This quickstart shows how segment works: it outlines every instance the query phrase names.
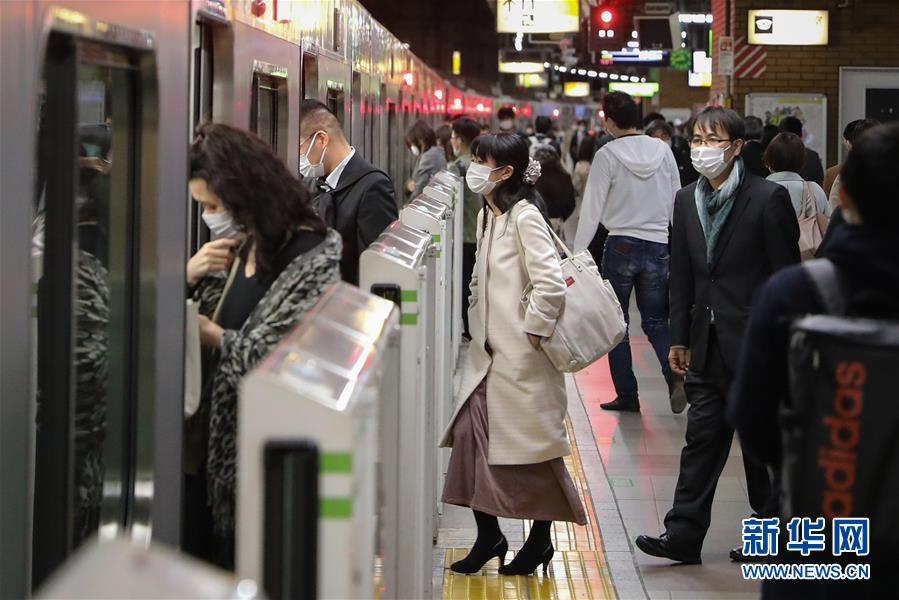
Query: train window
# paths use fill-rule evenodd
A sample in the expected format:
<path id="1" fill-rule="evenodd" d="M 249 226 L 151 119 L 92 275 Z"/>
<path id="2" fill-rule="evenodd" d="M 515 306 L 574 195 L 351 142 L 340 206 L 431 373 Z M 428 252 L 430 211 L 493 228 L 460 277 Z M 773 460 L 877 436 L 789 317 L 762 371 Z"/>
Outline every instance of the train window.
<path id="1" fill-rule="evenodd" d="M 330 111 L 334 114 L 345 131 L 345 108 L 344 104 L 345 100 L 344 90 L 342 88 L 334 87 L 332 82 L 328 81 L 328 85 L 326 99 L 326 105 Z"/>
<path id="2" fill-rule="evenodd" d="M 134 491 L 138 448 L 138 357 L 139 214 L 140 80 L 136 56 L 111 47 L 52 33 L 43 72 L 46 95 L 38 138 L 39 171 L 46 175 L 38 183 L 39 197 L 34 224 L 32 254 L 35 260 L 37 363 L 36 395 L 37 399 L 33 553 L 33 578 L 37 585 L 74 549 L 94 535 L 114 535 L 127 525 L 135 509 Z"/>
<path id="3" fill-rule="evenodd" d="M 191 92 L 193 109 L 192 117 L 191 140 L 199 124 L 213 120 L 213 99 L 214 65 L 213 26 L 202 21 L 198 21 L 195 25 L 195 39 L 193 51 L 193 75 Z M 199 204 L 195 202 L 188 202 L 188 254 L 193 255 L 205 243 L 209 240 L 209 231 L 202 220 L 201 215 L 202 210 Z"/>
<path id="4" fill-rule="evenodd" d="M 270 64 L 255 61 L 252 88 L 250 118 L 250 129 L 263 139 L 268 142 L 279 157 L 286 161 L 287 153 L 287 131 L 288 113 L 287 90 L 287 70 Z"/>
<path id="5" fill-rule="evenodd" d="M 309 98 L 319 98 L 318 87 L 318 63 L 317 58 L 314 54 L 304 53 L 303 58 L 303 65 L 302 96 L 304 99 Z"/>

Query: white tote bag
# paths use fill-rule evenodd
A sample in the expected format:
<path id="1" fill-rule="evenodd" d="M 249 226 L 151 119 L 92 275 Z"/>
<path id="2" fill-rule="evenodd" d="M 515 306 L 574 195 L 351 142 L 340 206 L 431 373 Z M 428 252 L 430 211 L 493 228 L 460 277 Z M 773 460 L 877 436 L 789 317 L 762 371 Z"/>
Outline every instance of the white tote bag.
<path id="1" fill-rule="evenodd" d="M 202 380 L 202 372 L 198 312 L 198 304 L 190 300 L 186 300 L 186 321 L 184 391 L 184 409 L 185 417 L 189 417 L 195 414 L 200 404 Z"/>
<path id="2" fill-rule="evenodd" d="M 626 325 L 622 308 L 610 283 L 602 278 L 590 253 L 586 250 L 574 255 L 551 228 L 547 227 L 556 244 L 566 256 L 561 262 L 562 275 L 566 285 L 565 302 L 552 335 L 542 340 L 540 347 L 559 372 L 578 372 L 605 355 L 623 339 L 626 331 Z M 521 298 L 522 305 L 528 306 L 533 288 L 529 283 Z M 519 249 L 523 256 L 523 249 L 519 238 Z"/>

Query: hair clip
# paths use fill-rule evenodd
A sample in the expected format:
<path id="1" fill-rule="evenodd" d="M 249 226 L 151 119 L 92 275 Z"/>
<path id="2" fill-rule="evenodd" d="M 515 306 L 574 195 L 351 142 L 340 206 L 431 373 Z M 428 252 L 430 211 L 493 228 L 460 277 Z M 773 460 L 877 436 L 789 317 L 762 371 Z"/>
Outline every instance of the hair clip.
<path id="1" fill-rule="evenodd" d="M 541 167 L 540 162 L 531 157 L 523 175 L 523 180 L 530 185 L 534 185 L 541 175 Z"/>

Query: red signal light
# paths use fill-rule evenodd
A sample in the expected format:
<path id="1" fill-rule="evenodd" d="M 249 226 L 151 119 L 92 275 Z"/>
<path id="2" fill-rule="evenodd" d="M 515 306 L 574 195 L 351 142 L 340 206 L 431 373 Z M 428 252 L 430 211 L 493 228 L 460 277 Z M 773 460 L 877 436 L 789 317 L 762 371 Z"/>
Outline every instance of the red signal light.
<path id="1" fill-rule="evenodd" d="M 614 18 L 614 13 L 610 10 L 606 9 L 601 11 L 599 16 L 602 23 L 606 24 L 610 24 Z"/>

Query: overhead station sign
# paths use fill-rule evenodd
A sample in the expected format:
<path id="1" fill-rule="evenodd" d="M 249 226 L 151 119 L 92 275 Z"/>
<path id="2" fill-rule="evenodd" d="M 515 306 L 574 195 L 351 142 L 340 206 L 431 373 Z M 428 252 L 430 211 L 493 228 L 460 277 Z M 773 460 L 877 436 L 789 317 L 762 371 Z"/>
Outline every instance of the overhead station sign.
<path id="1" fill-rule="evenodd" d="M 579 0 L 497 0 L 496 4 L 497 16 L 497 33 L 551 33 L 579 31 Z"/>
<path id="2" fill-rule="evenodd" d="M 828 45 L 828 10 L 777 10 L 759 9 L 748 11 L 748 40 L 751 45 Z"/>

